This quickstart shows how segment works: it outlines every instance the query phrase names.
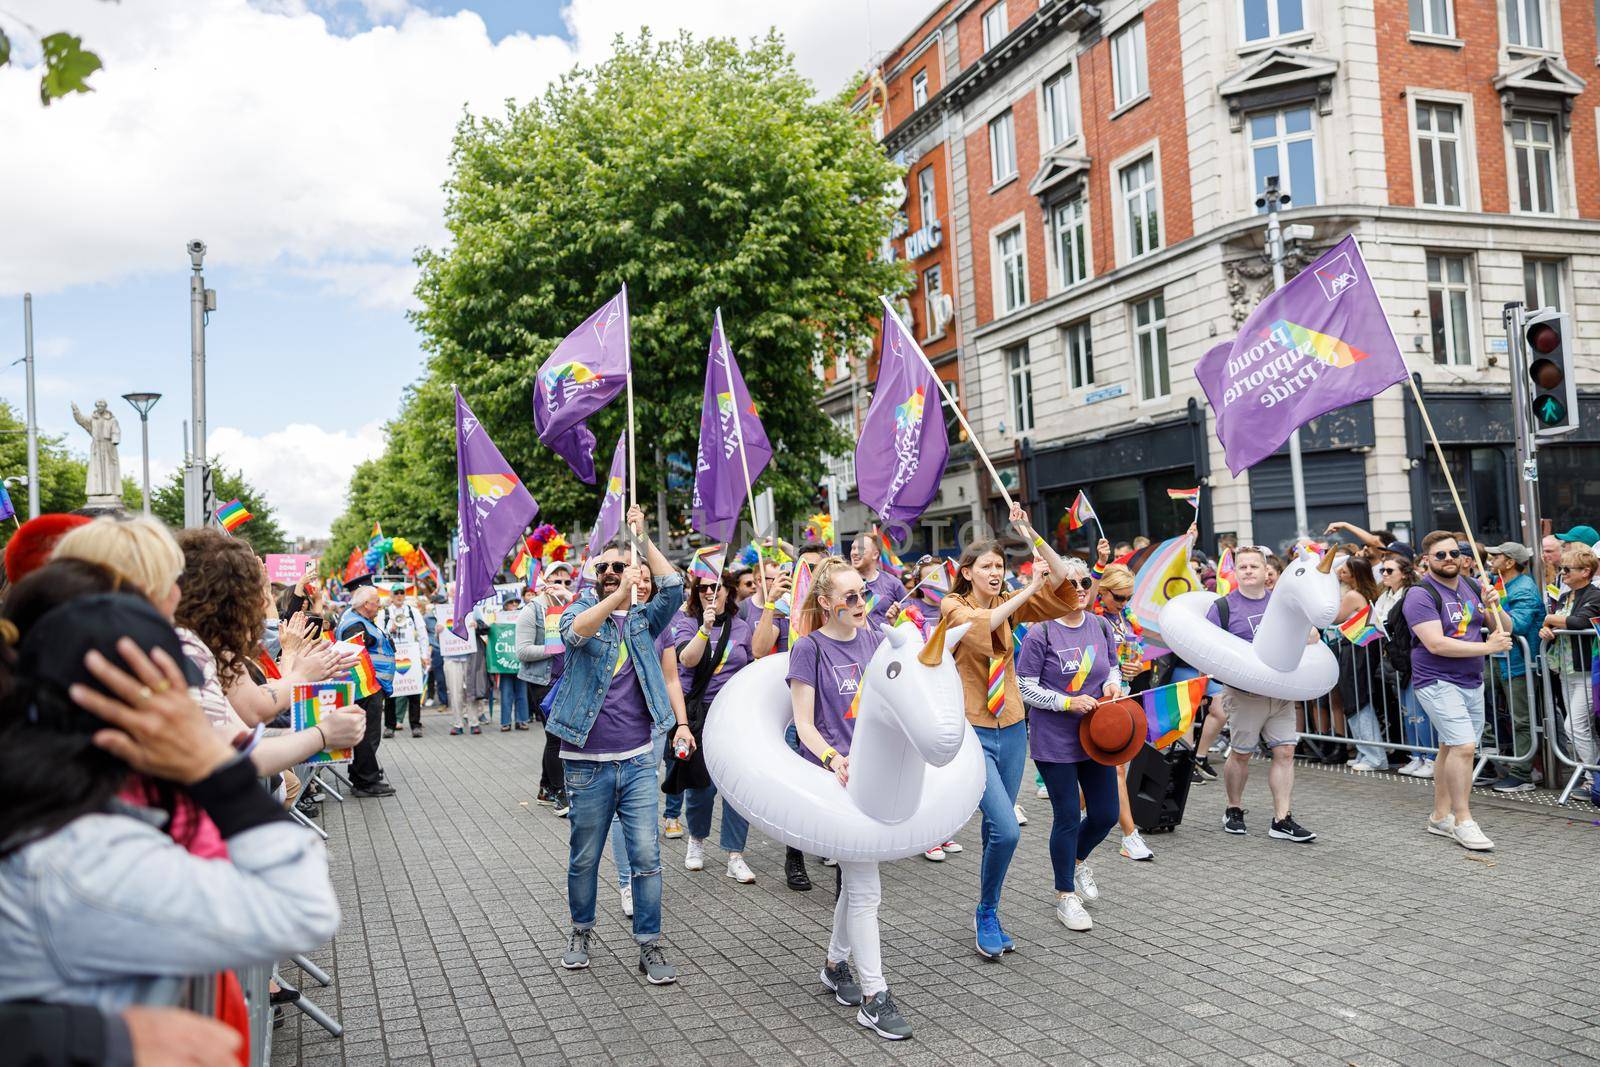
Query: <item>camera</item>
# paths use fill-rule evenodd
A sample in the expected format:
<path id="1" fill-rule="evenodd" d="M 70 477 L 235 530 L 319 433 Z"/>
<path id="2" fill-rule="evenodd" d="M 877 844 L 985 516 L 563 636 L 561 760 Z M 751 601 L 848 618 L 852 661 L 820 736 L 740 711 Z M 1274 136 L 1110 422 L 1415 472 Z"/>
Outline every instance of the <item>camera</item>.
<path id="1" fill-rule="evenodd" d="M 203 258 L 207 249 L 205 243 L 198 239 L 188 241 L 187 248 L 193 269 L 197 271 L 201 269 Z"/>

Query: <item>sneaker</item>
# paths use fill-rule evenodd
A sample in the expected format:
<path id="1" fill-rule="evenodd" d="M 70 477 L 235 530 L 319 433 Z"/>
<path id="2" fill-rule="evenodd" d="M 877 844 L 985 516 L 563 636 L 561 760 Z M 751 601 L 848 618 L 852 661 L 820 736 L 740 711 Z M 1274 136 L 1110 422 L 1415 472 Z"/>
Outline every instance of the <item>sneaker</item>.
<path id="1" fill-rule="evenodd" d="M 1124 835 L 1121 840 L 1120 854 L 1128 859 L 1138 861 L 1151 861 L 1154 857 L 1153 852 L 1144 841 L 1140 833 L 1136 830 L 1133 834 Z"/>
<path id="2" fill-rule="evenodd" d="M 995 916 L 995 921 L 999 934 L 1001 949 L 1002 953 L 1009 953 L 1015 951 L 1015 942 L 1003 928 L 998 917 L 998 912 L 996 909 Z M 976 917 L 973 926 L 975 933 L 978 928 Z"/>
<path id="3" fill-rule="evenodd" d="M 571 810 L 571 798 L 563 792 L 558 794 L 554 803 L 553 812 L 555 816 L 563 818 L 567 817 Z"/>
<path id="4" fill-rule="evenodd" d="M 804 854 L 797 849 L 790 848 L 786 851 L 785 868 L 785 877 L 788 888 L 795 891 L 810 891 L 813 887 L 805 865 Z"/>
<path id="5" fill-rule="evenodd" d="M 1191 767 L 1190 772 L 1190 783 L 1193 785 L 1202 785 L 1211 780 L 1206 778 L 1199 769 L 1197 765 Z"/>
<path id="6" fill-rule="evenodd" d="M 1014 806 L 1014 813 L 1019 826 L 1025 826 L 1029 822 L 1026 814 L 1019 803 Z"/>
<path id="7" fill-rule="evenodd" d="M 462 735 L 464 731 L 461 726 L 452 726 L 448 732 L 452 736 Z"/>
<path id="8" fill-rule="evenodd" d="M 946 854 L 957 854 L 964 851 L 964 847 L 953 840 L 944 842 L 941 847 Z"/>
<path id="9" fill-rule="evenodd" d="M 1060 922 L 1070 930 L 1082 932 L 1091 930 L 1093 926 L 1092 920 L 1076 893 L 1069 892 L 1059 894 L 1055 911 Z"/>
<path id="10" fill-rule="evenodd" d="M 473 735 L 481 735 L 482 731 L 481 727 L 475 724 L 470 726 L 470 733 Z"/>
<path id="11" fill-rule="evenodd" d="M 888 991 L 884 990 L 874 996 L 863 1001 L 857 1016 L 858 1023 L 873 1030 L 880 1036 L 889 1040 L 902 1040 L 912 1037 L 912 1029 L 899 1013 Z"/>
<path id="12" fill-rule="evenodd" d="M 855 979 L 847 960 L 836 963 L 827 962 L 819 975 L 822 984 L 834 993 L 837 1003 L 846 1006 L 859 1006 L 864 1002 L 861 988 Z"/>
<path id="13" fill-rule="evenodd" d="M 397 731 L 393 728 L 387 727 L 383 731 L 382 737 L 385 739 L 391 739 L 395 737 Z"/>
<path id="14" fill-rule="evenodd" d="M 1194 767 L 1199 776 L 1201 781 L 1214 781 L 1219 777 L 1216 771 L 1210 763 L 1209 757 L 1204 757 L 1194 762 Z"/>
<path id="15" fill-rule="evenodd" d="M 687 846 L 684 863 L 685 869 L 689 871 L 700 871 L 704 869 L 704 858 L 703 843 L 691 837 Z"/>
<path id="16" fill-rule="evenodd" d="M 941 862 L 945 860 L 946 856 L 945 850 L 941 846 L 937 845 L 923 852 L 925 859 L 935 862 Z"/>
<path id="17" fill-rule="evenodd" d="M 525 722 L 518 722 L 514 724 L 514 729 L 518 731 L 528 731 L 530 728 L 529 724 Z"/>
<path id="18" fill-rule="evenodd" d="M 1508 776 L 1496 782 L 1492 788 L 1494 792 L 1505 794 L 1534 791 L 1537 787 L 1531 782 L 1514 777 Z"/>
<path id="19" fill-rule="evenodd" d="M 631 885 L 619 888 L 619 893 L 622 909 L 625 915 L 631 918 L 634 914 L 634 903 Z"/>
<path id="20" fill-rule="evenodd" d="M 1453 831 L 1454 839 L 1464 848 L 1474 851 L 1485 851 L 1492 850 L 1494 846 L 1492 841 L 1485 835 L 1474 819 L 1455 824 Z"/>
<path id="21" fill-rule="evenodd" d="M 411 736 L 414 738 L 421 738 L 423 735 L 423 730 L 421 726 L 416 726 L 411 728 Z"/>
<path id="22" fill-rule="evenodd" d="M 379 781 L 367 786 L 352 787 L 352 791 L 358 796 L 379 797 L 387 797 L 395 795 L 396 790 L 386 782 Z"/>
<path id="23" fill-rule="evenodd" d="M 1453 813 L 1449 813 L 1441 819 L 1435 820 L 1430 817 L 1428 821 L 1427 832 L 1434 835 L 1454 839 L 1455 821 Z"/>
<path id="24" fill-rule="evenodd" d="M 1434 761 L 1430 759 L 1424 759 L 1420 767 L 1411 776 L 1421 779 L 1433 779 L 1435 775 Z"/>
<path id="25" fill-rule="evenodd" d="M 500 726 L 500 732 L 512 732 L 512 726 L 508 724 Z"/>
<path id="26" fill-rule="evenodd" d="M 1490 767 L 1486 766 L 1483 771 L 1475 776 L 1472 782 L 1472 786 L 1476 788 L 1487 788 L 1492 786 L 1499 779 Z"/>
<path id="27" fill-rule="evenodd" d="M 1315 840 L 1317 835 L 1301 826 L 1293 819 L 1292 814 L 1286 814 L 1283 819 L 1274 819 L 1269 826 L 1269 838 L 1288 840 L 1297 843 L 1305 843 Z"/>
<path id="28" fill-rule="evenodd" d="M 822 859 L 823 865 L 829 867 L 837 867 L 838 861 L 833 858 L 825 858 Z"/>
<path id="29" fill-rule="evenodd" d="M 487 725 L 490 721 L 487 713 L 480 713 L 477 717 L 477 721 L 479 725 Z"/>
<path id="30" fill-rule="evenodd" d="M 742 854 L 734 853 L 729 856 L 726 872 L 726 877 L 730 878 L 741 884 L 750 884 L 757 880 L 745 860 Z"/>
<path id="31" fill-rule="evenodd" d="M 1098 902 L 1102 895 L 1090 866 L 1086 863 L 1079 863 L 1074 872 L 1074 881 L 1077 892 L 1085 902 L 1090 904 Z"/>
<path id="32" fill-rule="evenodd" d="M 1387 770 L 1387 766 L 1380 764 L 1361 760 L 1349 765 L 1349 769 L 1355 772 L 1375 772 Z"/>
<path id="33" fill-rule="evenodd" d="M 677 839 L 682 837 L 684 832 L 682 824 L 678 818 L 667 818 L 664 823 L 663 832 L 663 837 L 667 839 Z"/>
<path id="34" fill-rule="evenodd" d="M 569 937 L 568 947 L 561 959 L 561 964 L 563 968 L 571 970 L 588 968 L 590 964 L 588 946 L 591 931 L 573 929 Z"/>
<path id="35" fill-rule="evenodd" d="M 1406 776 L 1413 776 L 1421 768 L 1423 761 L 1417 757 L 1413 756 L 1406 764 L 1397 769 L 1396 773 Z"/>
<path id="36" fill-rule="evenodd" d="M 1005 950 L 997 915 L 994 909 L 981 906 L 977 908 L 975 918 L 976 948 L 979 954 L 989 959 L 999 958 Z"/>
<path id="37" fill-rule="evenodd" d="M 638 967 L 639 971 L 645 975 L 649 983 L 655 985 L 671 984 L 677 981 L 677 969 L 667 962 L 658 941 L 652 941 L 641 945 Z"/>
<path id="38" fill-rule="evenodd" d="M 1043 799 L 1048 799 L 1049 795 L 1047 787 L 1041 784 L 1038 787 L 1036 791 L 1036 797 Z"/>
<path id="39" fill-rule="evenodd" d="M 536 798 L 536 802 L 542 804 L 552 804 L 556 799 L 557 793 L 541 785 L 538 791 Z"/>
<path id="40" fill-rule="evenodd" d="M 1243 835 L 1247 833 L 1247 829 L 1244 819 L 1245 809 L 1234 807 L 1225 809 L 1225 816 L 1223 826 L 1224 830 L 1230 834 Z"/>

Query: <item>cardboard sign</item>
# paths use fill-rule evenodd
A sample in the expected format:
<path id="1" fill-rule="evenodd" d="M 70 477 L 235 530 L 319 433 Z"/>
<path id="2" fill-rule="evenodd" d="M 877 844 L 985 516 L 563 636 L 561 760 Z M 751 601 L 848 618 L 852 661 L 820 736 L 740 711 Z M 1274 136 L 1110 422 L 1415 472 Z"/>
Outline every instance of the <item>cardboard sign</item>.
<path id="1" fill-rule="evenodd" d="M 449 629 L 453 619 L 450 605 L 440 605 L 435 608 L 435 615 L 438 624 L 436 631 L 439 637 L 441 655 L 445 657 L 468 656 L 473 652 L 472 641 L 458 636 Z"/>
<path id="2" fill-rule="evenodd" d="M 521 665 L 516 653 L 515 622 L 495 622 L 490 626 L 487 663 L 487 669 L 490 674 L 517 674 Z"/>
<path id="3" fill-rule="evenodd" d="M 266 572 L 271 583 L 292 586 L 299 582 L 304 575 L 308 564 L 315 564 L 320 557 L 309 554 L 291 554 L 271 553 L 264 556 Z"/>
<path id="4" fill-rule="evenodd" d="M 311 728 L 335 709 L 352 706 L 355 702 L 355 687 L 351 682 L 334 681 L 294 686 L 291 710 L 292 729 L 297 731 Z M 353 758 L 353 749 L 322 750 L 304 761 L 311 764 L 328 764 L 349 763 Z"/>
<path id="5" fill-rule="evenodd" d="M 417 642 L 402 641 L 395 643 L 394 672 L 391 695 L 395 697 L 412 696 L 419 696 L 423 693 L 425 672 L 427 664 Z"/>

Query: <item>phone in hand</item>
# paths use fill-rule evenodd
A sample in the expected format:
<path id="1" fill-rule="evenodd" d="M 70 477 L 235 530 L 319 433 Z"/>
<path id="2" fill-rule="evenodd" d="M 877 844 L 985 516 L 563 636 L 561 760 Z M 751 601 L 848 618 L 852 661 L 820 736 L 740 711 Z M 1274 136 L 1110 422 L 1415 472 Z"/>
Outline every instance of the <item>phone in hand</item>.
<path id="1" fill-rule="evenodd" d="M 307 615 L 307 621 L 311 627 L 309 635 L 311 639 L 320 639 L 323 628 L 325 624 L 322 616 L 318 615 Z"/>

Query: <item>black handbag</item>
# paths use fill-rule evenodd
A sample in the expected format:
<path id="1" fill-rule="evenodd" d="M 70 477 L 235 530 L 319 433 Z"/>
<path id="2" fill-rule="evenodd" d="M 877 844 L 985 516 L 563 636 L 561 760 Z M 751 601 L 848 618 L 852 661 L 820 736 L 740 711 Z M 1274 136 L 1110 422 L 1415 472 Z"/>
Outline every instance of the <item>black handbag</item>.
<path id="1" fill-rule="evenodd" d="M 672 736 L 667 738 L 664 756 L 668 769 L 661 786 L 662 793 L 677 794 L 689 789 L 705 788 L 713 784 L 701 750 L 701 735 L 710 702 L 705 699 L 705 694 L 731 639 L 733 628 L 733 613 L 729 612 L 723 622 L 716 646 L 696 666 L 690 690 L 684 695 L 689 728 L 695 740 L 695 749 L 687 760 L 676 759 Z"/>

